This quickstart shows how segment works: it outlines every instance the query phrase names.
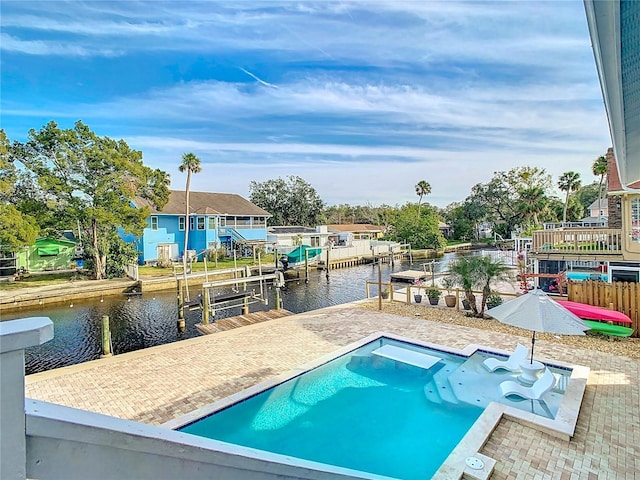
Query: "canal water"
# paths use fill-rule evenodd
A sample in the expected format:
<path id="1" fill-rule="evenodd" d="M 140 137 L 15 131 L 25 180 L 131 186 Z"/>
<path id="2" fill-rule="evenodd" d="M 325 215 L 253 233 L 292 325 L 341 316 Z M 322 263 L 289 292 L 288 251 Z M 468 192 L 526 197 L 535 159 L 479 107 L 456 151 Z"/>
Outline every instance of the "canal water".
<path id="1" fill-rule="evenodd" d="M 45 344 L 27 349 L 25 353 L 26 373 L 30 374 L 97 359 L 101 356 L 101 322 L 104 315 L 109 315 L 112 340 L 112 351 L 116 355 L 132 351 L 200 336 L 195 324 L 201 321 L 202 310 L 185 311 L 186 328 L 181 333 L 177 328 L 178 311 L 175 290 L 156 292 L 151 292 L 136 296 L 113 296 L 65 305 L 48 306 L 26 309 L 2 314 L 2 321 L 33 316 L 47 316 L 54 322 L 54 338 Z M 311 270 L 308 283 L 290 279 L 281 294 L 284 308 L 294 313 L 299 313 L 358 300 L 366 298 L 366 280 L 378 281 L 378 268 L 371 264 L 342 269 L 330 270 L 328 282 L 325 271 Z M 391 273 L 408 269 L 421 270 L 429 260 L 419 260 L 411 265 L 407 262 L 396 262 L 394 266 L 381 264 L 382 281 L 388 281 Z M 269 304 L 255 303 L 250 305 L 250 311 L 267 310 L 275 307 L 275 288 L 267 288 L 265 295 Z M 241 314 L 240 306 L 225 310 L 217 310 L 215 319 L 223 318 Z M 436 271 L 443 271 L 455 254 L 447 254 L 436 262 Z M 372 286 L 372 295 L 376 295 L 376 290 Z"/>

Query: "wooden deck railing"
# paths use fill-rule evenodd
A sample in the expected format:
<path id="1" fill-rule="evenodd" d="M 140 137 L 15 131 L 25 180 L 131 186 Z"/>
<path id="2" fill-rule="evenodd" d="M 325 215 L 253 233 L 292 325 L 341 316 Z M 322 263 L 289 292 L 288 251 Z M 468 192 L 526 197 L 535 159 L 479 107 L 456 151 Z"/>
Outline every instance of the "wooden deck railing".
<path id="1" fill-rule="evenodd" d="M 532 253 L 560 253 L 569 254 L 573 253 L 586 254 L 603 254 L 614 255 L 622 253 L 622 233 L 621 229 L 604 228 L 567 228 L 563 229 L 533 231 L 532 249 Z"/>

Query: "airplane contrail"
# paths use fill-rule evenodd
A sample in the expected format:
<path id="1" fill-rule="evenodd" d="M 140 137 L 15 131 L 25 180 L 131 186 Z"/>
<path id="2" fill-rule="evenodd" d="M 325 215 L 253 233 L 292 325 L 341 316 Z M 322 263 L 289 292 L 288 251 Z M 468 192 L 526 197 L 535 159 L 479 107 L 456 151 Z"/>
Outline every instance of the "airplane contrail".
<path id="1" fill-rule="evenodd" d="M 265 81 L 261 79 L 257 76 L 245 69 L 241 67 L 239 67 L 240 70 L 254 79 L 261 84 L 265 86 L 278 89 L 279 87 L 276 85 Z"/>

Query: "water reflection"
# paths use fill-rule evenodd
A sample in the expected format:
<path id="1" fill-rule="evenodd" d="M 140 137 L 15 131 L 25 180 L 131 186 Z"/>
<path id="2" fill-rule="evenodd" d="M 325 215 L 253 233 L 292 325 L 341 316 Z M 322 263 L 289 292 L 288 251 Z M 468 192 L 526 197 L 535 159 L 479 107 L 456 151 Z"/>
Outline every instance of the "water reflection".
<path id="1" fill-rule="evenodd" d="M 54 324 L 54 338 L 45 344 L 27 349 L 25 353 L 27 374 L 98 359 L 101 354 L 101 324 L 103 315 L 109 315 L 112 340 L 112 350 L 114 355 L 199 336 L 195 324 L 201 321 L 201 310 L 185 311 L 185 331 L 179 332 L 177 328 L 178 313 L 175 290 L 171 290 L 128 297 L 124 295 L 93 299 L 75 302 L 72 309 L 68 305 L 52 306 L 44 305 L 36 308 L 26 309 L 2 315 L 2 321 L 31 316 L 49 316 Z M 365 280 L 377 281 L 378 273 L 377 266 L 364 265 L 345 269 L 331 270 L 328 282 L 323 271 L 311 271 L 308 285 L 304 280 L 287 282 L 287 287 L 282 293 L 283 305 L 285 309 L 298 313 L 366 298 Z M 394 266 L 387 264 L 381 265 L 383 282 L 388 280 L 390 273 L 408 269 L 422 269 L 423 260 L 410 265 L 406 262 L 396 262 Z M 266 310 L 275 306 L 275 290 L 271 288 L 265 290 L 268 306 L 256 302 L 249 307 L 251 311 Z M 215 319 L 241 314 L 241 307 L 217 311 Z M 449 254 L 441 258 L 436 266 L 437 271 L 446 269 L 446 265 L 455 255 Z"/>

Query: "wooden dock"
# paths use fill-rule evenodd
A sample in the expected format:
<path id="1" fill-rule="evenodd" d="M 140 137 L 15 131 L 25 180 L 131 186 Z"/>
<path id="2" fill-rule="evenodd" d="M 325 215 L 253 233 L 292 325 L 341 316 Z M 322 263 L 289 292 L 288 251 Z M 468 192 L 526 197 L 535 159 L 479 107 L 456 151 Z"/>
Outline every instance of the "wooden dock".
<path id="1" fill-rule="evenodd" d="M 407 270 L 399 272 L 393 273 L 390 276 L 390 281 L 395 282 L 412 283 L 418 280 L 424 280 L 427 278 L 427 274 L 423 271 L 411 270 Z"/>
<path id="2" fill-rule="evenodd" d="M 277 310 L 273 310 L 256 312 L 227 318 L 223 318 L 206 325 L 198 323 L 194 326 L 203 334 L 211 334 L 240 327 L 292 315 L 293 313 L 284 309 Z"/>

